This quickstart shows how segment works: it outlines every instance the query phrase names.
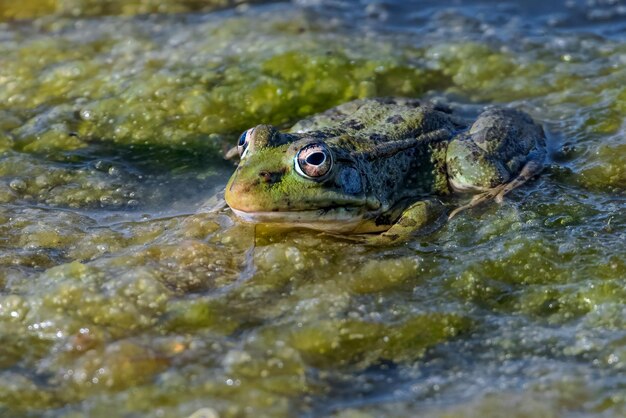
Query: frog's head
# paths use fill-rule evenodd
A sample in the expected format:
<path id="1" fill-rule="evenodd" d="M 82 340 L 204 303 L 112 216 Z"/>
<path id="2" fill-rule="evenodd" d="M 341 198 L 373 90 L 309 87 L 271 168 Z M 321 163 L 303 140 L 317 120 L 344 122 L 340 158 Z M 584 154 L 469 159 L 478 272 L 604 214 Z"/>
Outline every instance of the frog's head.
<path id="1" fill-rule="evenodd" d="M 367 200 L 365 179 L 359 170 L 357 161 L 335 143 L 326 142 L 308 133 L 296 134 L 280 133 L 276 128 L 266 125 L 260 125 L 244 132 L 238 139 L 239 165 L 226 186 L 225 199 L 235 214 L 247 221 L 288 223 L 319 229 L 348 229 L 360 222 L 364 214 L 376 206 Z"/>

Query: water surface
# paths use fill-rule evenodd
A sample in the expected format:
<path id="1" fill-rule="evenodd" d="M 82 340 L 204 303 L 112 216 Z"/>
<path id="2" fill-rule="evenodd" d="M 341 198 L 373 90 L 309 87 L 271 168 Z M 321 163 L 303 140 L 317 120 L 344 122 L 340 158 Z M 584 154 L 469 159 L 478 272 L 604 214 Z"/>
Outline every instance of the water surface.
<path id="1" fill-rule="evenodd" d="M 148 416 L 185 417 L 203 408 L 222 417 L 499 417 L 626 416 L 626 125 L 626 4 L 620 1 L 382 1 L 304 0 L 289 2 L 117 2 L 24 0 L 19 6 L 0 1 L 0 415 L 10 417 Z M 234 166 L 221 157 L 242 131 L 261 122 L 286 127 L 299 119 L 351 99 L 391 95 L 443 99 L 468 116 L 493 103 L 525 109 L 547 129 L 550 151 L 549 166 L 538 179 L 510 194 L 503 205 L 492 204 L 462 214 L 435 233 L 389 249 L 366 247 L 300 230 L 286 232 L 238 223 L 228 210 L 212 210 Z"/>

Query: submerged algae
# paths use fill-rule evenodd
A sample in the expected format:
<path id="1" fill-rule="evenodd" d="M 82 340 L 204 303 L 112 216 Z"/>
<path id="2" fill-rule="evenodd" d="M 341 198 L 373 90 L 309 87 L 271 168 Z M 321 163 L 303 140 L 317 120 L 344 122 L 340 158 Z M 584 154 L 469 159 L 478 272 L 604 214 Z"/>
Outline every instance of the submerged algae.
<path id="1" fill-rule="evenodd" d="M 624 288 L 626 243 L 624 147 L 624 40 L 541 26 L 542 35 L 493 16 L 497 11 L 470 8 L 438 13 L 442 5 L 425 10 L 426 22 L 416 29 L 368 19 L 356 8 L 331 17 L 314 8 L 282 4 L 241 13 L 230 11 L 197 15 L 42 19 L 0 26 L 0 202 L 0 339 L 0 413 L 9 416 L 110 416 L 112 404 L 124 415 L 180 417 L 209 406 L 223 417 L 456 415 L 460 411 L 497 416 L 504 409 L 521 415 L 602 414 L 619 416 L 624 409 Z M 302 231 L 278 231 L 233 223 L 226 212 L 212 212 L 202 205 L 226 180 L 231 169 L 220 162 L 222 149 L 242 130 L 261 122 L 284 125 L 349 99 L 379 95 L 454 97 L 459 112 L 475 115 L 479 103 L 504 102 L 526 109 L 547 126 L 553 163 L 540 179 L 515 193 L 501 206 L 488 206 L 456 219 L 434 234 L 393 249 L 367 248 Z M 354 28 L 355 12 L 363 27 Z"/>

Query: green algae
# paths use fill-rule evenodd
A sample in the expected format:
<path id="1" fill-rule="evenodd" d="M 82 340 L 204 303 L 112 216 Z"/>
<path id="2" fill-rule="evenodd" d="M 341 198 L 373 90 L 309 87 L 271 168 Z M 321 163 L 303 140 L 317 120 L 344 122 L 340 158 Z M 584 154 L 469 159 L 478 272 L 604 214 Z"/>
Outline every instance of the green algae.
<path id="1" fill-rule="evenodd" d="M 19 9 L 0 2 L 1 19 L 27 19 L 50 14 L 54 16 L 0 27 L 0 203 L 0 366 L 0 413 L 9 416 L 110 416 L 113 404 L 123 415 L 180 417 L 208 407 L 221 417 L 360 416 L 501 416 L 561 416 L 568 413 L 622 415 L 626 404 L 621 376 L 625 367 L 624 316 L 624 187 L 624 46 L 610 39 L 572 33 L 565 47 L 526 38 L 523 48 L 462 36 L 474 29 L 461 26 L 461 35 L 419 35 L 427 39 L 370 37 L 284 5 L 276 10 L 254 9 L 250 14 L 163 15 L 225 6 L 227 2 L 26 2 Z M 222 162 L 222 153 L 242 130 L 264 122 L 284 127 L 315 112 L 355 98 L 386 95 L 421 96 L 438 93 L 466 102 L 509 103 L 524 108 L 545 124 L 553 153 L 548 170 L 536 181 L 513 193 L 502 206 L 488 205 L 459 217 L 431 236 L 418 237 L 399 249 L 368 248 L 301 230 L 286 231 L 240 224 L 201 205 L 224 186 L 232 168 Z M 431 17 L 441 29 L 448 19 Z M 163 13 L 131 19 L 135 13 Z"/>
<path id="2" fill-rule="evenodd" d="M 276 44 L 266 53 L 267 46 L 257 45 L 259 49 L 228 58 L 227 67 L 213 62 L 212 57 L 223 53 L 240 34 L 231 28 L 246 24 L 240 19 L 233 19 L 225 25 L 206 24 L 194 29 L 187 36 L 200 32 L 213 42 L 205 43 L 189 39 L 189 45 L 168 56 L 157 54 L 157 38 L 164 35 L 150 29 L 127 26 L 125 33 L 108 33 L 93 41 L 40 37 L 6 45 L 1 52 L 10 58 L 9 65 L 1 70 L 7 75 L 0 91 L 0 100 L 13 108 L 43 107 L 38 114 L 13 115 L 26 119 L 23 125 L 6 133 L 15 140 L 15 149 L 33 152 L 78 149 L 95 139 L 127 144 L 182 144 L 189 147 L 239 131 L 260 120 L 280 125 L 353 98 L 375 95 L 418 95 L 437 82 L 437 76 L 416 68 L 382 50 L 378 60 L 349 55 L 345 49 L 337 46 L 322 50 L 306 35 L 301 35 L 305 48 L 290 52 L 284 40 L 272 33 L 275 29 L 267 24 L 256 27 Z M 132 50 L 155 51 L 159 58 L 135 60 Z M 198 53 L 197 70 L 188 71 L 183 64 Z M 134 68 L 130 85 L 126 74 L 128 65 Z M 397 86 L 393 82 L 399 76 L 410 83 Z M 127 80 L 120 84 L 120 76 Z"/>
<path id="3" fill-rule="evenodd" d="M 204 1 L 190 0 L 163 1 L 145 0 L 135 0 L 129 1 L 111 0 L 103 2 L 96 0 L 29 0 L 22 2 L 18 5 L 11 1 L 3 0 L 0 4 L 0 20 L 30 19 L 49 15 L 78 17 L 110 15 L 128 15 L 158 13 L 180 13 L 196 11 L 207 11 L 234 6 L 243 2 L 234 0 L 208 0 Z"/>

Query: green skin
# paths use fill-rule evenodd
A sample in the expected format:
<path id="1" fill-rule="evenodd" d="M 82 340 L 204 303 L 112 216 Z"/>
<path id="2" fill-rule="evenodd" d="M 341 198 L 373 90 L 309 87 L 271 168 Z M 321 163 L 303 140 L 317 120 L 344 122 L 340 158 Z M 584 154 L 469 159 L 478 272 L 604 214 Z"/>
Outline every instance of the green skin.
<path id="1" fill-rule="evenodd" d="M 484 111 L 471 126 L 445 108 L 411 99 L 392 98 L 359 100 L 347 103 L 299 122 L 287 134 L 267 125 L 260 125 L 248 132 L 244 146 L 240 147 L 241 161 L 225 189 L 225 200 L 237 215 L 246 221 L 275 223 L 300 226 L 336 233 L 360 234 L 386 231 L 379 236 L 367 238 L 376 243 L 392 242 L 406 239 L 415 233 L 432 230 L 445 216 L 445 206 L 435 197 L 458 191 L 479 192 L 469 204 L 456 209 L 448 217 L 491 198 L 500 201 L 504 195 L 541 171 L 546 153 L 544 131 L 525 113 L 510 109 L 494 108 Z M 298 152 L 310 144 L 322 144 L 326 151 L 324 176 L 310 178 L 301 170 L 315 166 L 298 162 Z"/>

